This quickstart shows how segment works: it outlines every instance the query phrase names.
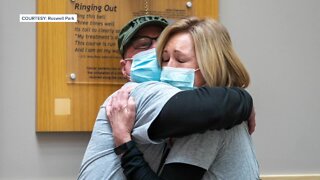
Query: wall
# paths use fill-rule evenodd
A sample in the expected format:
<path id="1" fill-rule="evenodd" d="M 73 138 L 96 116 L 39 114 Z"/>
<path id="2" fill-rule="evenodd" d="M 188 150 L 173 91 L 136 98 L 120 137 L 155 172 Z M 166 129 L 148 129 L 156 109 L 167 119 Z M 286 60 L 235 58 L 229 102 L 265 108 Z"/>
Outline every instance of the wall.
<path id="1" fill-rule="evenodd" d="M 281 174 L 320 173 L 320 145 L 319 141 L 320 133 L 319 127 L 320 97 L 317 91 L 320 87 L 319 79 L 320 53 L 320 23 L 320 1 L 316 0 L 299 1 L 295 0 L 262 0 L 258 1 L 252 0 L 241 1 L 235 0 L 220 0 L 221 20 L 230 32 L 236 49 L 248 67 L 252 77 L 251 92 L 254 97 L 257 114 L 257 130 L 254 137 L 262 174 Z"/>
<path id="2" fill-rule="evenodd" d="M 262 174 L 299 174 L 320 173 L 320 156 L 319 129 L 320 123 L 318 115 L 320 108 L 320 95 L 316 91 L 320 88 L 319 79 L 320 55 L 319 51 L 320 43 L 320 10 L 320 1 L 316 0 L 299 1 L 295 0 L 248 0 L 244 1 L 232 0 L 220 0 L 220 20 L 229 30 L 236 49 L 251 73 L 252 79 L 250 91 L 254 98 L 257 115 L 257 129 L 253 136 L 256 146 Z M 0 8 L 0 168 L 0 179 L 75 179 L 85 148 L 90 137 L 89 133 L 69 133 L 35 134 L 36 54 L 36 36 L 35 23 L 19 23 L 19 13 L 35 13 L 36 0 L 2 0 Z"/>
<path id="3" fill-rule="evenodd" d="M 85 150 L 86 145 L 91 135 L 87 133 L 71 133 L 35 134 L 36 88 L 36 29 L 34 23 L 19 23 L 19 13 L 36 13 L 36 0 L 19 1 L 15 0 L 6 0 L 1 2 L 0 11 L 1 15 L 0 28 L 0 109 L 0 179 L 42 179 L 75 179 L 78 172 L 81 160 Z"/>

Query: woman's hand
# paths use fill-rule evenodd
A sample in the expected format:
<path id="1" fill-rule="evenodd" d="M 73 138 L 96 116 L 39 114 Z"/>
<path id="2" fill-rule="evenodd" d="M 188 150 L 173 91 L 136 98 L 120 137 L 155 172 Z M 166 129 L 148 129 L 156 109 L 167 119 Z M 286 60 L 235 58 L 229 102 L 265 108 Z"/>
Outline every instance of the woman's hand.
<path id="1" fill-rule="evenodd" d="M 114 139 L 116 146 L 116 147 L 131 140 L 131 134 L 135 121 L 135 114 L 136 116 L 135 107 L 135 103 L 132 96 L 129 99 L 129 94 L 133 88 L 131 87 L 123 87 L 113 96 L 112 96 L 110 101 L 108 103 L 106 108 L 107 114 L 109 120 L 113 131 Z"/>

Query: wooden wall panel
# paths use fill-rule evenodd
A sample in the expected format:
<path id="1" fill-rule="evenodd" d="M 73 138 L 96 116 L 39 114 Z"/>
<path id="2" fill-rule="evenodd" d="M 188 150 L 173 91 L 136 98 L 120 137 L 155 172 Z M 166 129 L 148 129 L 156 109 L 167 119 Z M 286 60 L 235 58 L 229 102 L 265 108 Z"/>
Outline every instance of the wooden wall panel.
<path id="1" fill-rule="evenodd" d="M 108 96 L 121 87 L 121 85 L 109 84 L 76 84 L 68 83 L 67 66 L 67 52 L 71 50 L 68 49 L 67 40 L 68 36 L 67 31 L 67 23 L 37 23 L 37 96 L 37 114 L 36 132 L 80 132 L 91 131 L 98 111 L 100 106 Z M 218 0 L 192 0 L 193 5 L 191 9 L 193 15 L 201 17 L 209 17 L 218 18 Z M 68 4 L 71 1 L 63 0 L 37 0 L 37 14 L 66 14 L 68 10 Z M 135 4 L 143 9 L 145 1 L 135 0 L 126 0 L 129 2 L 137 1 Z M 149 6 L 152 7 L 152 0 L 149 0 Z M 82 0 L 78 2 L 89 2 Z M 160 4 L 166 2 L 162 0 Z M 156 3 L 161 1 L 153 1 Z M 126 2 L 123 0 L 120 2 Z"/>

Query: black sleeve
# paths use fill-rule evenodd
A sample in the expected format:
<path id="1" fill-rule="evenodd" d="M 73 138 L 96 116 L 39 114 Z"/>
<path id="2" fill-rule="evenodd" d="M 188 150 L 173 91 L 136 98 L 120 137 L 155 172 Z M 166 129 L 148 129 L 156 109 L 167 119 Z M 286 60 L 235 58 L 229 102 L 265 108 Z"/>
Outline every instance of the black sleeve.
<path id="1" fill-rule="evenodd" d="M 235 88 L 216 87 L 212 88 L 208 87 L 203 87 L 194 90 L 184 91 L 178 93 L 171 98 L 170 98 L 148 130 L 148 133 L 151 139 L 155 140 L 170 137 L 179 137 L 195 133 L 203 132 L 206 130 L 213 130 L 228 129 L 248 119 L 252 109 L 253 103 L 250 94 L 241 88 Z"/>
<path id="2" fill-rule="evenodd" d="M 136 146 L 135 146 L 125 152 L 121 158 L 121 164 L 123 171 L 125 175 L 128 180 L 174 180 L 178 179 L 191 180 L 200 180 L 206 171 L 199 167 L 191 165 L 180 163 L 174 163 L 165 165 L 160 176 L 159 176 L 154 172 L 152 170 L 149 166 L 145 161 L 142 154 Z"/>
<path id="3" fill-rule="evenodd" d="M 166 164 L 161 174 L 161 176 L 163 179 L 170 180 L 172 179 L 173 180 L 181 179 L 186 180 L 201 180 L 206 171 L 206 170 L 200 167 L 192 165 L 181 163 L 173 163 L 169 164 Z"/>

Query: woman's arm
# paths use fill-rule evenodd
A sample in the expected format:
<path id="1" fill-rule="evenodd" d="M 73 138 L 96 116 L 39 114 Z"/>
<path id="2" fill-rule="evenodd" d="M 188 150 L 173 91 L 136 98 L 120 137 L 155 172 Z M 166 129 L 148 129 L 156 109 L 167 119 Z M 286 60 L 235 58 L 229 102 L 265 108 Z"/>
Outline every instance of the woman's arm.
<path id="1" fill-rule="evenodd" d="M 213 88 L 207 87 L 203 87 L 194 90 L 182 91 L 170 98 L 148 130 L 149 137 L 154 140 L 170 137 L 179 137 L 205 131 L 206 130 L 213 130 L 228 129 L 243 122 L 243 121 L 248 120 L 250 115 L 251 115 L 250 119 L 251 123 L 255 123 L 255 118 L 253 108 L 253 104 L 251 96 L 242 88 L 231 88 L 217 87 Z"/>

